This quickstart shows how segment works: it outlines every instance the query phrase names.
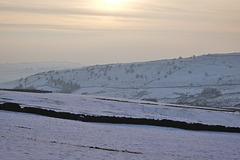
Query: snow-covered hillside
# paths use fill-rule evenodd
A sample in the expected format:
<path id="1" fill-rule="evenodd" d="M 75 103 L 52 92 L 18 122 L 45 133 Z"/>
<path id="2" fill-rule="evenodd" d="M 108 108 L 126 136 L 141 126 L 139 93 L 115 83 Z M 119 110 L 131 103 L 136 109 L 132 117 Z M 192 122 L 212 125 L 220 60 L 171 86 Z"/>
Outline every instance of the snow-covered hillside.
<path id="1" fill-rule="evenodd" d="M 230 54 L 216 54 L 199 56 L 195 56 L 188 58 L 182 58 L 172 59 L 138 63 L 118 64 L 98 65 L 75 69 L 43 72 L 24 78 L 13 81 L 0 84 L 0 88 L 32 88 L 52 91 L 57 92 L 73 93 L 113 97 L 135 99 L 142 99 L 161 102 L 207 106 L 236 107 L 240 105 L 240 53 L 234 53 Z"/>

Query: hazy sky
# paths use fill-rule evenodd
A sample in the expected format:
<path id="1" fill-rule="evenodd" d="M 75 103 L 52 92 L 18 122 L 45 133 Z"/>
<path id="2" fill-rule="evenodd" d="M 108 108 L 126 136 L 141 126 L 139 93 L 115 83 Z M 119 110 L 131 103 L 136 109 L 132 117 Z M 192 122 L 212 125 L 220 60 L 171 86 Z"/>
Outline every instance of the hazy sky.
<path id="1" fill-rule="evenodd" d="M 96 64 L 153 60 L 169 58 L 186 57 L 203 54 L 212 53 L 227 53 L 240 51 L 240 0 L 111 0 L 39 0 L 0 0 L 0 63 L 40 61 L 69 61 L 78 62 L 84 64 Z"/>

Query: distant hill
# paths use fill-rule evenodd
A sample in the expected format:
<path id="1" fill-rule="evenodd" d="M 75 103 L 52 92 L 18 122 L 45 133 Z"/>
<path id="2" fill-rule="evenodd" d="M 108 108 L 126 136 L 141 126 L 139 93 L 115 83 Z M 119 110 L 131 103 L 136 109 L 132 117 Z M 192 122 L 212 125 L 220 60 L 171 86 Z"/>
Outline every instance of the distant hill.
<path id="1" fill-rule="evenodd" d="M 30 63 L 10 63 L 0 64 L 0 83 L 14 80 L 27 77 L 28 76 L 41 72 L 43 72 L 51 70 L 59 70 L 73 68 L 78 68 L 83 66 L 77 63 L 63 62 L 32 62 Z"/>
<path id="2" fill-rule="evenodd" d="M 31 76 L 13 81 L 0 84 L 0 88 L 6 88 L 10 89 L 15 88 L 20 89 L 25 88 L 43 90 L 47 90 L 55 92 L 74 93 L 113 97 L 136 99 L 142 99 L 151 101 L 206 106 L 213 106 L 236 107 L 240 105 L 240 53 L 232 53 L 230 54 L 211 54 L 199 56 L 193 56 L 189 58 L 182 58 L 145 62 L 136 63 L 118 64 L 98 65 L 74 69 L 55 71 L 42 72 Z"/>

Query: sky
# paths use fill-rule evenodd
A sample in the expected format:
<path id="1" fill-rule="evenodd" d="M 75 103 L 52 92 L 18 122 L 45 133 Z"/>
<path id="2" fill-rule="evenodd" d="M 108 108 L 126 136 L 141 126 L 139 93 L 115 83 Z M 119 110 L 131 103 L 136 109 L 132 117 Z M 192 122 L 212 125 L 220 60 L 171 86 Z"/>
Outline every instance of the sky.
<path id="1" fill-rule="evenodd" d="M 190 57 L 194 55 L 199 55 L 211 53 L 225 53 L 240 52 L 240 0 L 73 0 L 69 1 L 65 0 L 0 0 L 0 63 L 13 63 L 28 62 L 51 61 L 64 61 L 75 62 L 87 65 L 113 63 L 121 63 L 147 61 L 183 57 Z"/>

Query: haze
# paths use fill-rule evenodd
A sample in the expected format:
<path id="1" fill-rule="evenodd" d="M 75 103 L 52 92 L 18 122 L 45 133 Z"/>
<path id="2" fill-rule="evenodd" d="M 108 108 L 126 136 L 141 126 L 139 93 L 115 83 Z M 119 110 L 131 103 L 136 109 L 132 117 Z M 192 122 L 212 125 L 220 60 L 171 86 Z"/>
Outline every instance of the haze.
<path id="1" fill-rule="evenodd" d="M 6 63 L 46 61 L 68 61 L 77 62 L 88 65 L 95 64 L 126 62 L 154 60 L 168 58 L 185 57 L 210 53 L 227 53 L 240 51 L 240 0 L 196 0 L 192 1 L 186 0 L 117 0 L 113 1 L 107 0 L 73 0 L 69 1 L 59 0 L 54 0 L 50 1 L 44 0 L 21 0 L 21 2 L 16 0 L 5 0 L 0 3 L 0 63 Z"/>

